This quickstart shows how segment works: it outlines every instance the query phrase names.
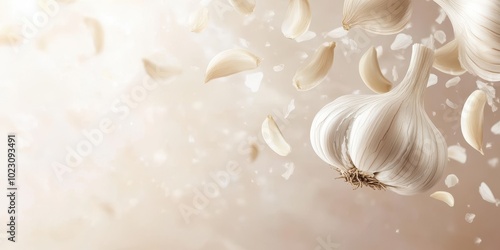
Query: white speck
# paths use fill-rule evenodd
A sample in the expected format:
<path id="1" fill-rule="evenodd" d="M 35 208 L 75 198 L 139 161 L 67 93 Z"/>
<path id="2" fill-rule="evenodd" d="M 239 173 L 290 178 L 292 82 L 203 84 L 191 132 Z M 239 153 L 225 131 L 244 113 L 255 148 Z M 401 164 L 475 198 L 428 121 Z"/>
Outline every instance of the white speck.
<path id="1" fill-rule="evenodd" d="M 458 145 L 453 145 L 449 147 L 448 148 L 448 158 L 451 159 L 452 159 L 463 164 L 467 161 L 466 149 Z"/>
<path id="2" fill-rule="evenodd" d="M 453 174 L 449 174 L 446 178 L 445 181 L 445 185 L 449 188 L 450 188 L 458 184 L 459 180 L 457 176 Z"/>
<path id="3" fill-rule="evenodd" d="M 491 107 L 493 112 L 494 112 L 498 109 L 496 105 L 495 106 L 496 91 L 494 87 L 486 83 L 479 80 L 476 82 L 478 89 L 483 90 L 487 95 L 487 102 L 490 107 Z"/>
<path id="4" fill-rule="evenodd" d="M 408 23 L 405 27 L 405 29 L 409 29 L 412 28 L 412 24 L 413 23 L 409 22 Z"/>
<path id="5" fill-rule="evenodd" d="M 491 190 L 486 183 L 482 182 L 480 185 L 479 190 L 479 192 L 481 196 L 484 200 L 497 206 L 499 206 L 500 205 L 500 201 L 495 198 Z"/>
<path id="6" fill-rule="evenodd" d="M 288 180 L 293 173 L 294 171 L 294 163 L 292 162 L 287 162 L 289 163 L 285 163 L 286 172 L 282 174 L 282 177 L 287 180 Z"/>
<path id="7" fill-rule="evenodd" d="M 436 19 L 435 21 L 437 22 L 435 23 L 442 24 L 444 20 L 445 20 L 447 16 L 444 10 L 440 8 L 439 10 L 440 14 L 439 15 Z"/>
<path id="8" fill-rule="evenodd" d="M 307 58 L 308 58 L 309 55 L 305 52 L 299 52 L 297 53 L 299 57 L 299 58 L 303 60 Z"/>
<path id="9" fill-rule="evenodd" d="M 376 49 L 377 54 L 377 58 L 381 58 L 379 57 L 382 56 L 383 52 L 383 47 L 381 46 L 377 46 Z"/>
<path id="10" fill-rule="evenodd" d="M 450 100 L 448 99 L 446 99 L 446 105 L 451 108 L 454 109 L 458 109 L 459 107 L 459 106 Z"/>
<path id="11" fill-rule="evenodd" d="M 386 75 L 388 70 L 386 69 L 388 68 L 381 68 L 381 73 L 384 75 Z"/>
<path id="12" fill-rule="evenodd" d="M 246 48 L 250 47 L 249 46 L 249 42 L 246 40 L 242 38 L 239 38 L 239 41 L 241 45 L 242 46 Z"/>
<path id="13" fill-rule="evenodd" d="M 489 165 L 494 168 L 498 165 L 499 161 L 499 158 L 491 158 L 493 159 L 489 159 L 488 162 Z"/>
<path id="14" fill-rule="evenodd" d="M 292 99 L 288 105 L 285 112 L 284 113 L 284 118 L 287 119 L 290 114 L 295 108 L 294 99 Z"/>
<path id="15" fill-rule="evenodd" d="M 482 242 L 482 239 L 478 237 L 476 237 L 474 241 L 475 244 L 478 245 Z"/>
<path id="16" fill-rule="evenodd" d="M 296 38 L 295 37 L 295 41 L 299 43 L 302 42 L 310 40 L 316 37 L 316 33 L 311 31 L 308 31 L 306 32 L 300 36 Z"/>
<path id="17" fill-rule="evenodd" d="M 396 67 L 397 66 L 393 66 L 392 71 L 393 81 L 397 81 L 399 78 L 398 73 Z"/>
<path id="18" fill-rule="evenodd" d="M 270 42 L 266 42 L 265 45 L 265 47 L 270 47 L 271 46 Z"/>
<path id="19" fill-rule="evenodd" d="M 401 231 L 398 229 L 397 228 L 395 232 L 398 233 Z"/>
<path id="20" fill-rule="evenodd" d="M 167 156 L 165 152 L 162 150 L 157 150 L 159 151 L 155 152 L 154 157 L 154 161 L 158 163 L 163 163 L 167 160 Z"/>
<path id="21" fill-rule="evenodd" d="M 493 143 L 489 142 L 487 143 L 486 143 L 485 147 L 488 149 L 492 148 L 492 144 Z"/>
<path id="22" fill-rule="evenodd" d="M 466 213 L 465 217 L 465 221 L 469 223 L 472 223 L 474 219 L 476 216 L 475 214 L 471 213 Z"/>
<path id="23" fill-rule="evenodd" d="M 188 142 L 190 143 L 194 143 L 195 141 L 194 137 L 191 135 L 189 135 L 188 138 Z"/>
<path id="24" fill-rule="evenodd" d="M 327 37 L 328 36 L 335 39 L 343 37 L 347 35 L 348 31 L 346 30 L 342 27 L 337 27 L 339 28 L 336 28 L 327 33 Z"/>
<path id="25" fill-rule="evenodd" d="M 433 86 L 433 85 L 437 84 L 438 80 L 438 79 L 437 75 L 433 74 L 430 74 L 427 85 L 427 87 Z"/>
<path id="26" fill-rule="evenodd" d="M 435 40 L 439 42 L 440 44 L 444 44 L 446 41 L 446 36 L 445 32 L 441 30 L 438 30 L 434 32 L 434 36 Z"/>
<path id="27" fill-rule="evenodd" d="M 500 121 L 498 122 L 492 126 L 491 131 L 492 133 L 496 135 L 500 135 Z"/>
<path id="28" fill-rule="evenodd" d="M 258 73 L 254 73 L 246 75 L 245 84 L 251 91 L 255 93 L 256 92 L 259 90 L 263 77 L 263 73 L 261 72 L 256 72 Z"/>
<path id="29" fill-rule="evenodd" d="M 396 37 L 394 41 L 391 45 L 391 49 L 394 50 L 406 49 L 407 48 L 411 45 L 412 45 L 413 41 L 412 36 L 403 33 L 399 33 Z"/>
<path id="30" fill-rule="evenodd" d="M 134 199 L 130 199 L 129 202 L 129 204 L 133 207 L 137 205 L 138 204 L 138 200 L 133 198 Z"/>
<path id="31" fill-rule="evenodd" d="M 285 66 L 284 64 L 278 64 L 280 65 L 275 65 L 273 68 L 273 69 L 275 72 L 279 72 L 283 70 Z"/>
<path id="32" fill-rule="evenodd" d="M 432 113 L 432 116 L 436 116 L 437 114 L 434 110 Z"/>
<path id="33" fill-rule="evenodd" d="M 454 77 L 449 80 L 445 83 L 446 88 L 449 88 L 457 85 L 461 80 L 462 79 L 458 76 Z"/>

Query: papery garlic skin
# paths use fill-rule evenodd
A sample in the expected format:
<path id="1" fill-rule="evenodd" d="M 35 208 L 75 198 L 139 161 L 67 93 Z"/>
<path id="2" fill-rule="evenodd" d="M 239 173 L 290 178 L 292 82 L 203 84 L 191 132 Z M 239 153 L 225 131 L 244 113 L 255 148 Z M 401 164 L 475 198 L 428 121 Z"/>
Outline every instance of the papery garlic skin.
<path id="1" fill-rule="evenodd" d="M 389 92 L 378 95 L 348 95 L 340 97 L 327 105 L 320 110 L 314 119 L 311 128 L 311 143 L 314 150 L 319 157 L 341 171 L 345 171 L 355 168 L 367 175 L 371 175 L 391 190 L 400 194 L 409 195 L 426 191 L 434 185 L 439 179 L 447 162 L 447 146 L 443 137 L 427 115 L 423 106 L 423 95 L 428 79 L 433 60 L 433 50 L 415 43 L 408 72 L 402 82 Z"/>
<path id="2" fill-rule="evenodd" d="M 456 43 L 449 46 L 450 47 L 456 46 L 458 59 L 463 69 L 488 81 L 500 81 L 500 1 L 496 0 L 434 0 L 446 13 L 452 24 L 456 40 L 449 43 Z M 441 67 L 435 67 L 445 73 L 449 73 L 441 68 L 446 64 L 441 64 Z M 449 61 L 453 62 L 453 58 L 454 54 L 450 54 Z"/>
<path id="3" fill-rule="evenodd" d="M 342 21 L 344 29 L 348 30 L 353 27 L 358 27 L 362 29 L 375 34 L 386 35 L 395 34 L 402 31 L 406 26 L 411 18 L 412 8 L 410 0 L 345 0 L 343 10 L 343 21 Z"/>

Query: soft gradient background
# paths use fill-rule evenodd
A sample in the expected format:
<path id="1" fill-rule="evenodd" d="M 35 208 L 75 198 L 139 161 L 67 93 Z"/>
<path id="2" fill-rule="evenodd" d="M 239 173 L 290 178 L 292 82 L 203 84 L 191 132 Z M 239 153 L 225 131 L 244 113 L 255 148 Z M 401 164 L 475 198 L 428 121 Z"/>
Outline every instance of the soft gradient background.
<path id="1" fill-rule="evenodd" d="M 225 0 L 215 0 L 209 5 L 210 17 L 209 26 L 200 34 L 190 33 L 187 18 L 201 3 L 193 0 L 158 0 L 58 1 L 59 10 L 31 38 L 16 40 L 10 34 L 20 34 L 24 19 L 33 20 L 41 10 L 35 1 L 0 0 L 0 142 L 0 152 L 6 152 L 6 137 L 9 131 L 18 135 L 18 242 L 13 243 L 6 240 L 7 200 L 4 194 L 0 199 L 0 249 L 103 249 L 107 250 L 158 249 L 252 250 L 259 249 L 321 249 L 322 242 L 335 242 L 340 249 L 499 249 L 500 208 L 483 200 L 477 190 L 483 180 L 500 198 L 500 167 L 493 164 L 500 155 L 500 137 L 489 130 L 500 118 L 488 105 L 485 110 L 485 155 L 481 156 L 464 141 L 460 131 L 459 111 L 467 97 L 476 88 L 476 78 L 467 74 L 457 86 L 445 89 L 444 83 L 452 77 L 433 71 L 438 77 L 438 83 L 428 88 L 426 94 L 426 110 L 451 145 L 459 144 L 466 148 L 467 162 L 463 165 L 451 159 L 440 183 L 427 193 L 410 197 L 367 189 L 353 190 L 312 151 L 309 141 L 310 124 L 316 112 L 324 105 L 341 95 L 351 93 L 370 93 L 358 75 L 358 59 L 369 46 L 384 46 L 380 62 L 391 81 L 393 65 L 401 79 L 405 74 L 411 50 L 391 51 L 390 45 L 396 36 L 376 36 L 353 30 L 347 36 L 357 44 L 347 44 L 338 38 L 334 65 L 327 80 L 309 92 L 297 92 L 290 82 L 296 69 L 321 43 L 333 40 L 324 34 L 341 25 L 343 1 L 311 0 L 313 19 L 310 29 L 318 36 L 300 43 L 284 38 L 280 29 L 288 1 L 258 1 L 254 14 L 246 17 L 229 8 Z M 112 112 L 113 103 L 148 78 L 142 64 L 142 58 L 166 61 L 183 68 L 182 74 L 148 92 L 146 98 L 122 117 Z M 246 47 L 264 59 L 259 69 L 203 84 L 204 72 L 209 61 L 217 52 L 236 47 Z M 83 131 L 97 128 L 103 119 L 111 119 L 116 127 L 79 165 L 59 181 L 53 168 L 54 162 L 64 163 L 68 148 L 72 148 L 85 139 Z M 437 30 L 444 30 L 449 41 L 454 37 L 448 18 L 441 25 L 435 22 L 440 10 L 433 1 L 414 1 L 413 25 L 403 32 L 412 36 L 417 43 Z M 242 171 L 202 209 L 185 220 L 178 209 L 182 205 L 193 207 L 194 188 L 203 189 L 207 183 L 212 183 L 211 174 L 226 170 L 227 165 L 239 167 Z M 261 123 L 269 113 L 273 115 L 294 151 L 287 157 L 279 157 L 264 144 L 260 134 Z M 101 53 L 96 54 L 90 30 L 84 21 L 88 16 L 97 20 L 103 25 L 105 43 Z M 428 196 L 436 190 L 450 191 L 456 200 L 453 208 Z M 448 190 L 443 180 L 451 172 L 461 179 L 458 185 Z M 0 187 L 6 187 L 6 153 L 0 155 L 2 165 Z M 263 81 L 246 84 L 246 76 L 263 72 Z M 466 213 L 476 213 L 475 221 L 469 225 L 464 218 Z M 454 110 L 445 104 L 447 98 L 461 107 Z M 286 116 L 292 99 L 296 108 Z M 476 236 L 483 241 L 475 245 Z"/>

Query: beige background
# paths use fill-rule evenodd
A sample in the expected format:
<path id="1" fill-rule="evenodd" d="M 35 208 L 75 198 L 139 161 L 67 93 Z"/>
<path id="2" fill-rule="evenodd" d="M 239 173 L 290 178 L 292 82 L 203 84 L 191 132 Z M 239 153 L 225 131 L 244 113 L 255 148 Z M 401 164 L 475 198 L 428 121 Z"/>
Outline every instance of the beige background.
<path id="1" fill-rule="evenodd" d="M 426 91 L 426 110 L 451 145 L 460 144 L 468 151 L 465 165 L 451 160 L 441 181 L 430 192 L 410 197 L 367 189 L 355 190 L 336 178 L 337 174 L 318 158 L 309 145 L 309 130 L 312 119 L 319 108 L 341 95 L 351 93 L 371 93 L 360 80 L 356 63 L 368 46 L 383 46 L 384 52 L 379 61 L 390 79 L 394 64 L 401 79 L 406 71 L 411 50 L 391 51 L 390 45 L 396 36 L 373 36 L 354 30 L 347 36 L 358 42 L 358 50 L 352 50 L 338 38 L 334 65 L 325 82 L 309 92 L 297 92 L 290 82 L 295 70 L 322 42 L 333 40 L 323 35 L 341 25 L 342 1 L 311 0 L 313 19 L 310 30 L 318 34 L 314 39 L 300 43 L 284 38 L 280 29 L 288 1 L 257 1 L 256 12 L 247 18 L 228 8 L 225 0 L 214 0 L 209 6 L 211 16 L 208 28 L 200 34 L 190 33 L 186 23 L 188 15 L 198 8 L 199 1 L 184 0 L 60 1 L 58 11 L 48 18 L 47 24 L 37 28 L 34 37 L 15 42 L 7 34 L 19 32 L 25 18 L 31 20 L 42 11 L 33 0 L 14 1 L 0 0 L 0 30 L 3 36 L 0 48 L 0 128 L 2 139 L 9 132 L 17 132 L 19 172 L 18 243 L 7 242 L 4 227 L 0 230 L 0 249 L 272 249 L 317 249 L 324 240 L 339 243 L 338 249 L 495 249 L 499 248 L 500 209 L 482 199 L 477 189 L 483 180 L 500 197 L 499 167 L 490 166 L 487 161 L 500 157 L 500 137 L 489 130 L 500 118 L 488 105 L 485 110 L 485 157 L 474 151 L 462 138 L 459 125 L 459 111 L 445 105 L 446 98 L 461 106 L 476 86 L 476 77 L 464 75 L 459 85 L 448 89 L 444 85 L 451 77 L 433 70 L 440 80 Z M 142 63 L 143 58 L 166 60 L 183 68 L 181 75 L 153 90 L 122 119 L 111 111 L 112 104 L 147 78 Z M 209 60 L 219 51 L 244 46 L 264 59 L 259 69 L 203 84 L 204 72 Z M 85 139 L 82 131 L 95 129 L 103 119 L 111 119 L 117 127 L 70 173 L 64 174 L 60 183 L 53 168 L 55 162 L 64 163 L 68 147 L 73 148 Z M 212 181 L 209 174 L 225 170 L 229 164 L 243 170 L 195 215 L 191 215 L 187 224 L 179 210 L 180 205 L 193 206 L 194 188 L 201 188 Z M 412 27 L 404 31 L 419 42 L 436 30 L 444 30 L 449 40 L 454 36 L 448 18 L 440 26 L 435 21 L 439 14 L 438 5 L 428 1 L 415 1 Z M 279 157 L 261 142 L 260 125 L 268 113 L 273 115 L 294 150 L 288 157 Z M 97 19 L 103 25 L 105 41 L 103 52 L 96 56 L 90 31 L 83 21 L 85 16 Z M 429 198 L 429 194 L 438 190 L 450 191 L 455 197 L 455 207 L 451 208 L 439 201 Z M 245 85 L 245 76 L 258 72 L 263 72 L 263 79 L 256 93 Z M 443 183 L 448 173 L 456 174 L 461 182 L 449 190 Z M 6 199 L 0 197 L 0 224 L 7 224 Z M 256 143 L 259 153 L 254 163 L 249 160 L 251 143 Z M 296 107 L 285 120 L 284 111 L 293 99 Z M 464 220 L 465 213 L 476 213 L 476 218 L 471 225 Z M 0 186 L 5 188 L 6 170 L 1 170 Z M 293 164 L 295 170 L 287 179 L 282 176 Z M 284 70 L 275 73 L 273 66 L 284 64 Z M 6 152 L 6 143 L 0 143 L 0 152 Z M 479 245 L 474 244 L 476 236 L 483 240 Z"/>

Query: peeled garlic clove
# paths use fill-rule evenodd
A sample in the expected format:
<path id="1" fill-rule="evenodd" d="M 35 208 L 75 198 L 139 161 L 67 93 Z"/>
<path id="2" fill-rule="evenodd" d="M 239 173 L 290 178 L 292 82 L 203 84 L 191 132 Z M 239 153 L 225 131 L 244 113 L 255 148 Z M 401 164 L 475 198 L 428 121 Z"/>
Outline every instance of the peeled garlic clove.
<path id="1" fill-rule="evenodd" d="M 188 22 L 190 27 L 190 31 L 193 32 L 198 33 L 202 31 L 207 27 L 209 18 L 209 12 L 207 7 L 201 7 L 191 14 Z"/>
<path id="2" fill-rule="evenodd" d="M 389 91 L 392 87 L 392 83 L 384 77 L 380 69 L 378 60 L 377 55 L 376 49 L 372 46 L 373 47 L 369 48 L 361 58 L 359 64 L 359 72 L 362 79 L 366 86 L 376 93 L 384 93 Z"/>
<path id="3" fill-rule="evenodd" d="M 155 63 L 148 59 L 143 59 L 143 65 L 146 72 L 152 79 L 157 80 L 163 80 L 167 79 L 176 75 L 179 75 L 182 71 L 180 68 L 172 66 L 161 65 L 157 63 Z"/>
<path id="4" fill-rule="evenodd" d="M 308 31 L 311 21 L 311 13 L 309 4 L 309 0 L 289 0 L 287 12 L 281 28 L 282 32 L 287 38 L 294 39 L 300 36 Z"/>
<path id="5" fill-rule="evenodd" d="M 293 83 L 296 89 L 300 91 L 306 91 L 311 89 L 315 87 L 321 83 L 324 79 L 332 66 L 334 58 L 334 51 L 336 44 L 335 42 L 331 42 L 321 46 L 315 53 L 308 62 L 301 66 L 297 71 L 293 79 Z"/>
<path id="6" fill-rule="evenodd" d="M 484 155 L 482 146 L 483 138 L 483 129 L 484 109 L 487 99 L 486 94 L 481 90 L 476 90 L 470 95 L 464 105 L 461 116 L 461 128 L 464 139 L 475 149 Z"/>
<path id="7" fill-rule="evenodd" d="M 458 50 L 458 44 L 456 40 L 452 40 L 452 41 L 443 46 L 436 50 L 435 55 L 434 68 L 435 68 L 444 73 L 452 75 L 461 75 L 467 71 L 461 66 L 459 59 Z"/>
<path id="8" fill-rule="evenodd" d="M 97 20 L 93 18 L 85 18 L 84 21 L 91 31 L 93 39 L 94 46 L 96 54 L 100 54 L 102 50 L 104 45 L 104 32 L 101 23 Z"/>
<path id="9" fill-rule="evenodd" d="M 348 30 L 353 27 L 359 27 L 362 29 L 375 34 L 386 35 L 395 34 L 401 32 L 409 22 L 412 10 L 411 0 L 344 0 L 343 17 L 343 22 L 344 29 Z"/>
<path id="10" fill-rule="evenodd" d="M 500 204 L 500 201 L 497 200 L 489 187 L 485 182 L 483 182 L 480 184 L 479 191 L 480 194 L 483 199 L 484 200 L 497 206 Z"/>
<path id="11" fill-rule="evenodd" d="M 262 124 L 261 132 L 265 142 L 274 152 L 281 156 L 286 156 L 291 152 L 291 148 L 284 138 L 279 128 L 271 115 L 269 115 Z"/>
<path id="12" fill-rule="evenodd" d="M 423 94 L 425 90 L 434 58 L 433 50 L 419 44 L 414 44 L 409 68 L 401 83 L 387 93 L 380 95 L 351 95 L 341 96 L 321 109 L 315 117 L 311 126 L 311 145 L 318 156 L 323 160 L 336 168 L 344 179 L 356 187 L 368 186 L 377 189 L 388 189 L 400 194 L 409 195 L 426 191 L 438 182 L 447 163 L 447 147 L 444 138 L 426 114 L 423 104 Z"/>
<path id="13" fill-rule="evenodd" d="M 455 206 L 454 205 L 454 198 L 450 193 L 443 191 L 437 191 L 430 195 L 430 197 L 444 202 L 451 207 Z"/>
<path id="14" fill-rule="evenodd" d="M 252 14 L 255 8 L 256 4 L 255 0 L 228 0 L 231 5 L 239 12 L 246 15 Z"/>
<path id="15" fill-rule="evenodd" d="M 205 84 L 211 80 L 227 76 L 238 73 L 243 71 L 255 69 L 259 66 L 261 59 L 250 52 L 246 50 L 242 49 L 231 49 L 222 52 L 216 55 L 209 63 L 206 71 Z"/>
<path id="16" fill-rule="evenodd" d="M 500 2 L 488 0 L 477 0 L 473 1 L 467 0 L 434 0 L 446 13 L 452 24 L 454 32 L 460 65 L 470 73 L 489 81 L 500 81 L 500 14 Z"/>
<path id="17" fill-rule="evenodd" d="M 451 174 L 447 176 L 445 180 L 445 185 L 449 188 L 453 187 L 458 184 L 459 180 L 457 176 L 453 174 Z"/>

